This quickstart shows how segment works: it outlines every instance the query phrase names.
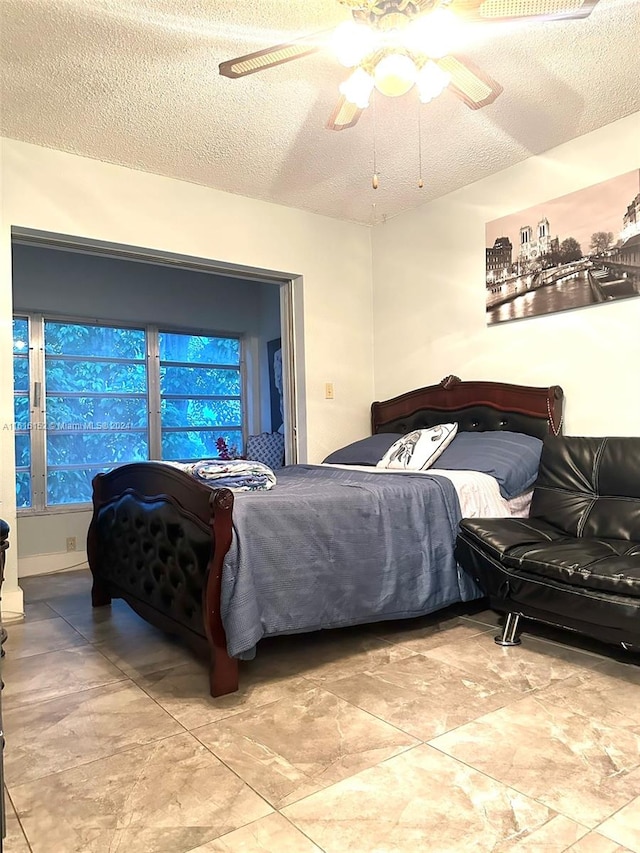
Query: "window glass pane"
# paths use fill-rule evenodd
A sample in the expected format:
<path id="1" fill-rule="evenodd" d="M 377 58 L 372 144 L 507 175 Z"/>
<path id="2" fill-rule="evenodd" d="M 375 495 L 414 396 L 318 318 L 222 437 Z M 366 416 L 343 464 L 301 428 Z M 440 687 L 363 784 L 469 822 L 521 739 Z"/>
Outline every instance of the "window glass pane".
<path id="1" fill-rule="evenodd" d="M 195 363 L 215 365 L 240 365 L 240 341 L 236 338 L 224 338 L 181 334 L 162 332 L 159 335 L 159 353 L 162 361 Z"/>
<path id="2" fill-rule="evenodd" d="M 29 388 L 29 363 L 27 358 L 18 357 L 14 357 L 13 361 L 14 375 L 14 390 L 28 392 Z"/>
<path id="3" fill-rule="evenodd" d="M 24 395 L 14 397 L 14 413 L 15 429 L 26 429 L 30 419 L 30 409 L 28 396 Z"/>
<path id="4" fill-rule="evenodd" d="M 69 355 L 134 359 L 139 360 L 145 358 L 145 331 L 137 329 L 125 329 L 69 323 L 60 323 L 45 320 L 45 355 Z"/>
<path id="5" fill-rule="evenodd" d="M 30 453 L 30 437 L 29 433 L 19 433 L 15 435 L 15 449 L 16 467 L 29 467 L 31 462 Z"/>
<path id="6" fill-rule="evenodd" d="M 16 471 L 16 504 L 18 509 L 23 508 L 27 508 L 31 506 L 31 479 L 29 471 Z"/>
<path id="7" fill-rule="evenodd" d="M 134 461 L 145 461 L 148 457 L 148 440 L 146 432 L 137 432 L 115 431 L 111 432 L 91 431 L 81 431 L 70 434 L 50 431 L 47 435 L 47 462 L 49 466 L 61 466 L 77 464 L 103 464 L 107 466 L 114 463 L 122 464 Z"/>
<path id="8" fill-rule="evenodd" d="M 144 363 L 137 364 L 115 363 L 105 361 L 87 362 L 63 359 L 47 359 L 45 367 L 47 389 L 48 393 L 67 392 L 123 393 L 146 393 L 146 367 Z"/>
<path id="9" fill-rule="evenodd" d="M 240 371 L 197 367 L 162 367 L 160 369 L 160 388 L 162 394 L 199 395 L 239 396 L 241 392 L 241 384 Z"/>
<path id="10" fill-rule="evenodd" d="M 92 498 L 92 479 L 98 473 L 110 470 L 109 466 L 101 466 L 99 467 L 88 467 L 80 469 L 56 469 L 48 472 L 47 491 L 47 502 L 49 506 L 53 505 L 90 502 Z"/>
<path id="11" fill-rule="evenodd" d="M 146 398 L 115 397 L 85 397 L 47 396 L 47 424 L 49 429 L 118 429 L 147 428 L 148 409 Z"/>
<path id="12" fill-rule="evenodd" d="M 13 320 L 13 350 L 15 354 L 28 353 L 28 322 L 26 318 L 17 318 Z"/>
<path id="13" fill-rule="evenodd" d="M 210 458 L 218 458 L 218 450 L 216 446 L 216 440 L 220 437 L 224 438 L 230 451 L 234 446 L 238 453 L 242 453 L 242 434 L 240 430 L 198 431 L 185 431 L 175 432 L 164 432 L 162 438 L 162 453 L 163 459 L 172 460 L 194 460 Z"/>
<path id="14" fill-rule="evenodd" d="M 164 398 L 161 404 L 162 427 L 215 426 L 235 426 L 240 427 L 242 422 L 242 409 L 240 400 L 236 399 L 220 400 Z"/>

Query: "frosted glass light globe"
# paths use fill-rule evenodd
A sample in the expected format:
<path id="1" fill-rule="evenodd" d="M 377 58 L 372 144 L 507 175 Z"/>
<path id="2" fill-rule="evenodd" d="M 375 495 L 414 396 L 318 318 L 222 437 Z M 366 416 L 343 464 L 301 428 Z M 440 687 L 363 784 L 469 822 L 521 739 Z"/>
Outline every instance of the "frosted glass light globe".
<path id="1" fill-rule="evenodd" d="M 377 63 L 374 74 L 375 87 L 383 94 L 389 96 L 399 96 L 408 92 L 415 83 L 417 72 L 415 64 L 411 58 L 403 54 L 390 54 Z"/>
<path id="2" fill-rule="evenodd" d="M 428 61 L 420 70 L 417 75 L 416 84 L 420 101 L 426 103 L 439 95 L 449 83 L 451 78 L 449 73 L 444 71 L 438 66 L 434 62 Z"/>
<path id="3" fill-rule="evenodd" d="M 365 109 L 369 104 L 369 99 L 374 86 L 374 82 L 373 77 L 361 68 L 357 68 L 350 76 L 350 77 L 339 86 L 339 90 L 346 100 L 354 104 L 360 109 Z"/>

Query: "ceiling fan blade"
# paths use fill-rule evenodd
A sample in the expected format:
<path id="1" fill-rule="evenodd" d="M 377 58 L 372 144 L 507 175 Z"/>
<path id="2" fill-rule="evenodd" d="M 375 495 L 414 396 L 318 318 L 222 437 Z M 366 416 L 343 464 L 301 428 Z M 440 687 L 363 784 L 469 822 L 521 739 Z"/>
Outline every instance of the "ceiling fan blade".
<path id="1" fill-rule="evenodd" d="M 291 42 L 277 45 L 226 61 L 219 64 L 219 71 L 222 76 L 233 78 L 238 78 L 312 54 L 320 50 L 323 46 L 319 37 L 322 33 L 315 33 Z"/>
<path id="2" fill-rule="evenodd" d="M 476 21 L 493 21 L 538 18 L 550 20 L 580 18 L 587 17 L 599 0 L 452 0 L 449 8 L 467 20 Z"/>
<path id="3" fill-rule="evenodd" d="M 352 127 L 356 124 L 363 111 L 354 104 L 347 100 L 344 95 L 341 95 L 326 125 L 327 129 L 339 131 Z"/>
<path id="4" fill-rule="evenodd" d="M 448 87 L 453 93 L 467 104 L 471 109 L 478 109 L 492 103 L 503 90 L 503 87 L 469 60 L 459 56 L 449 55 L 435 61 L 439 67 L 450 75 L 451 81 Z"/>

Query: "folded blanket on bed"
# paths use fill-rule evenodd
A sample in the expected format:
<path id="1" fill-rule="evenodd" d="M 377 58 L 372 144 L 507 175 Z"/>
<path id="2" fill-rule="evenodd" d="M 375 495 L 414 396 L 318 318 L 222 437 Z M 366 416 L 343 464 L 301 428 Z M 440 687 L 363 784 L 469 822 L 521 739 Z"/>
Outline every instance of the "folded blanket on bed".
<path id="1" fill-rule="evenodd" d="M 234 491 L 254 491 L 271 489 L 276 483 L 276 477 L 273 471 L 266 465 L 260 462 L 237 459 L 231 460 L 210 459 L 189 463 L 167 462 L 207 485 L 218 488 L 228 488 Z"/>

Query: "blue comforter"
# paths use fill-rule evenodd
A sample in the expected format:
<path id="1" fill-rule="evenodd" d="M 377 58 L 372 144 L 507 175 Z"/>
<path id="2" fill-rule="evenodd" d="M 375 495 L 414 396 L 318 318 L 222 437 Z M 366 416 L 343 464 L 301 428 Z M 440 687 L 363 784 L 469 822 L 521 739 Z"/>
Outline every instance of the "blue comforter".
<path id="1" fill-rule="evenodd" d="M 236 494 L 233 516 L 234 537 L 223 566 L 222 613 L 229 655 L 244 658 L 253 657 L 256 644 L 262 637 L 423 615 L 456 602 L 480 597 L 480 590 L 458 567 L 452 553 L 461 513 L 455 489 L 447 478 L 422 474 L 380 474 L 321 466 L 299 465 L 279 470 L 277 484 L 271 491 Z"/>

